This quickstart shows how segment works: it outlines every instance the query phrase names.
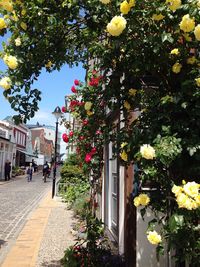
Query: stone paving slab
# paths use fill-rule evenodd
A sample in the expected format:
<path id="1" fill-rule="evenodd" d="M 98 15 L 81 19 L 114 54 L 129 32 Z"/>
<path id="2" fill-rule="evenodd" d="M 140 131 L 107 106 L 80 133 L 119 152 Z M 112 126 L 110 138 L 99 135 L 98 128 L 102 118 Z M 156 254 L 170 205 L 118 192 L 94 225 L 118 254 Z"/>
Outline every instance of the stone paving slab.
<path id="1" fill-rule="evenodd" d="M 60 260 L 64 255 L 64 251 L 70 246 L 76 244 L 75 237 L 71 233 L 71 228 L 72 224 L 76 221 L 74 218 L 72 211 L 66 208 L 66 203 L 61 202 L 60 198 L 56 198 L 57 206 L 52 208 L 51 213 L 49 217 L 48 223 L 45 230 L 41 244 L 37 260 L 35 267 L 61 267 Z"/>
<path id="2" fill-rule="evenodd" d="M 51 192 L 49 192 L 46 197 L 42 200 L 25 225 L 18 237 L 15 244 L 12 248 L 1 266 L 4 267 L 35 267 L 41 241 L 42 240 L 45 228 L 48 222 L 49 216 L 51 212 L 51 209 L 57 205 L 55 201 L 51 199 Z"/>

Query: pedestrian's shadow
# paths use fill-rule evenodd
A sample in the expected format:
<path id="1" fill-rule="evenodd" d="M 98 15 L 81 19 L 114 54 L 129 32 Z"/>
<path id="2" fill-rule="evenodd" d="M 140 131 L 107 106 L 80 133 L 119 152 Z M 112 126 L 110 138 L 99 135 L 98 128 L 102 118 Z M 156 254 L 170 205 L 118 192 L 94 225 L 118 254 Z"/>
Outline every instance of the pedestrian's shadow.
<path id="1" fill-rule="evenodd" d="M 50 262 L 45 262 L 41 263 L 41 266 L 44 267 L 61 267 L 62 266 L 60 262 L 60 260 L 55 261 L 57 260 L 53 260 Z"/>
<path id="2" fill-rule="evenodd" d="M 1 239 L 0 240 L 0 248 L 7 242 Z"/>

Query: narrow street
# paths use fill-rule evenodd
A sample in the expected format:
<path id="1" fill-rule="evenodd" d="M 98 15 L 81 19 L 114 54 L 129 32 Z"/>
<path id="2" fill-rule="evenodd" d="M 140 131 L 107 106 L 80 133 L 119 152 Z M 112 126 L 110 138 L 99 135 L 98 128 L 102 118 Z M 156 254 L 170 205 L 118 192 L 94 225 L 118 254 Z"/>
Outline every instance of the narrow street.
<path id="1" fill-rule="evenodd" d="M 19 233 L 23 227 L 29 215 L 34 209 L 40 201 L 49 190 L 52 184 L 52 179 L 48 179 L 46 183 L 43 182 L 41 173 L 33 175 L 33 179 L 32 182 L 27 182 L 26 177 L 14 178 L 14 181 L 3 184 L 0 185 L 0 202 L 1 200 L 0 210 L 0 264 L 16 239 Z"/>

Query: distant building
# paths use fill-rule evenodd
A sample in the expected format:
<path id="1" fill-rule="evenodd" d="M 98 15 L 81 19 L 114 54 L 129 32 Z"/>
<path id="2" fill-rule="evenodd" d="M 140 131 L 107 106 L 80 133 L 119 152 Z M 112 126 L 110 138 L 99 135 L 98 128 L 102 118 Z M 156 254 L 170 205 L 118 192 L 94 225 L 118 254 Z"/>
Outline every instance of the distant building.
<path id="1" fill-rule="evenodd" d="M 16 150 L 15 165 L 18 166 L 27 166 L 35 157 L 35 155 L 33 153 L 31 142 L 31 133 L 29 129 L 27 128 L 25 124 L 22 124 L 16 125 L 13 120 L 11 116 L 7 116 L 3 121 L 8 123 L 12 128 L 12 132 L 16 146 Z"/>
<path id="2" fill-rule="evenodd" d="M 56 131 L 55 127 L 51 126 L 41 125 L 38 123 L 35 125 L 28 125 L 26 126 L 30 129 L 32 136 L 32 145 L 33 153 L 38 156 L 37 157 L 36 161 L 38 165 L 43 165 L 45 161 L 51 162 L 54 158 L 55 144 L 55 131 Z M 61 135 L 58 131 L 57 149 L 58 161 L 60 157 L 60 151 Z"/>
<path id="3" fill-rule="evenodd" d="M 8 159 L 11 163 L 11 166 L 15 166 L 16 150 L 16 146 L 14 137 L 13 132 L 13 127 L 7 122 L 0 120 L 0 180 L 3 180 L 4 178 L 4 171 L 5 163 Z"/>

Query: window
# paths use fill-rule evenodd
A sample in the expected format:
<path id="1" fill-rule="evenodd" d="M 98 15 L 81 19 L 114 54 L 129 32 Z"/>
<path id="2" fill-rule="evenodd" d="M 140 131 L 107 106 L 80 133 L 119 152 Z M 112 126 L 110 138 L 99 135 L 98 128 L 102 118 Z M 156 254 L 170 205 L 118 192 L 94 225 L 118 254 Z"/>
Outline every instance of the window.
<path id="1" fill-rule="evenodd" d="M 111 189 L 111 224 L 111 228 L 114 233 L 117 233 L 118 217 L 118 179 L 117 162 L 117 158 L 114 159 L 113 160 L 111 156 L 110 161 L 110 167 L 111 171 L 110 175 Z M 114 147 L 113 143 L 111 143 L 110 146 L 110 150 L 113 151 Z M 112 155 L 113 157 L 113 152 Z"/>

